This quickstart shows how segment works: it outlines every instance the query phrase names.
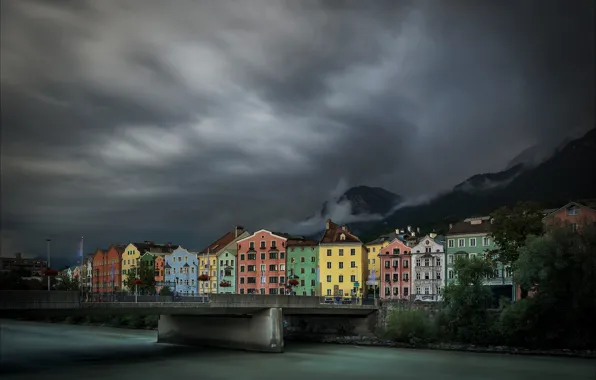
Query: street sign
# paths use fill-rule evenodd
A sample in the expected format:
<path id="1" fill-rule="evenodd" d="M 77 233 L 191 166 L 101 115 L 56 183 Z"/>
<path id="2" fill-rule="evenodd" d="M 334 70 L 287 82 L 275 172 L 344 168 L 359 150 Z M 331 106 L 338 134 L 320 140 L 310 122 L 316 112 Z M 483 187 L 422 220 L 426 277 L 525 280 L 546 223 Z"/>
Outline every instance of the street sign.
<path id="1" fill-rule="evenodd" d="M 359 282 L 354 282 L 353 285 L 354 287 L 358 288 L 360 286 Z"/>
<path id="2" fill-rule="evenodd" d="M 175 282 L 173 281 L 156 281 L 156 286 L 175 286 Z"/>
<path id="3" fill-rule="evenodd" d="M 374 280 L 370 280 L 366 282 L 366 284 L 372 286 L 377 285 L 377 282 Z"/>

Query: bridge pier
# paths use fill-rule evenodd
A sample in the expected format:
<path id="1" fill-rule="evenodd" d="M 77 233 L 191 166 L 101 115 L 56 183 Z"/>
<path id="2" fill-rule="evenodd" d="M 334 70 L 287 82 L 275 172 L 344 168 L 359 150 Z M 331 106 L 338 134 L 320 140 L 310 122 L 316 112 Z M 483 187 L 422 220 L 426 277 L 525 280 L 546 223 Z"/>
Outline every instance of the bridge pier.
<path id="1" fill-rule="evenodd" d="M 158 343 L 168 343 L 207 346 L 223 348 L 240 349 L 250 351 L 271 352 L 280 353 L 284 351 L 283 329 L 282 325 L 283 317 L 281 308 L 268 308 L 248 316 L 229 317 L 213 316 L 165 315 L 160 315 L 158 323 Z"/>

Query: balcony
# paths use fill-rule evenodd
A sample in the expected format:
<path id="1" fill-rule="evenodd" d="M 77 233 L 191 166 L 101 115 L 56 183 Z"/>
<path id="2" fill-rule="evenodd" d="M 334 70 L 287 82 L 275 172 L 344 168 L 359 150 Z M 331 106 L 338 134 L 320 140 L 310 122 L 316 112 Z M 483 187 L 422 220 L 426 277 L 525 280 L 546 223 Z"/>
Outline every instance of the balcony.
<path id="1" fill-rule="evenodd" d="M 493 277 L 485 280 L 485 284 L 490 286 L 507 285 L 511 285 L 513 284 L 512 277 Z"/>

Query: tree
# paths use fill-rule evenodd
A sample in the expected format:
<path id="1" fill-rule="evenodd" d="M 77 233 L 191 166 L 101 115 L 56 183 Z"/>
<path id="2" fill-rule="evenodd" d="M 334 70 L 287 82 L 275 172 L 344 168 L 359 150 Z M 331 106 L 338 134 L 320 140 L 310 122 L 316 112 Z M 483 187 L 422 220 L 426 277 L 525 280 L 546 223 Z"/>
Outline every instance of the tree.
<path id="1" fill-rule="evenodd" d="M 509 265 L 516 261 L 518 257 L 518 252 L 521 247 L 525 245 L 528 237 L 542 235 L 543 231 L 543 225 L 542 220 L 543 216 L 541 207 L 538 204 L 530 202 L 520 202 L 512 207 L 502 207 L 492 213 L 491 216 L 493 218 L 491 235 L 497 248 L 491 252 L 487 257 L 492 257 L 493 260 Z"/>
<path id="2" fill-rule="evenodd" d="M 142 260 L 139 267 L 128 270 L 127 276 L 125 281 L 125 285 L 129 290 L 134 291 L 136 287 L 140 293 L 149 294 L 155 294 L 155 271 L 154 266 L 150 265 Z M 141 282 L 137 287 L 135 282 L 137 279 Z M 138 269 L 138 275 L 136 274 Z"/>
<path id="3" fill-rule="evenodd" d="M 493 264 L 483 259 L 461 257 L 456 260 L 454 267 L 457 279 L 455 283 L 447 285 L 444 291 L 444 309 L 442 314 L 439 318 L 442 322 L 443 333 L 451 338 L 462 342 L 489 343 L 492 338 L 490 331 L 491 325 L 487 311 L 492 302 L 492 295 L 489 287 L 484 285 L 484 279 L 493 273 Z"/>
<path id="4" fill-rule="evenodd" d="M 62 274 L 58 276 L 56 283 L 56 288 L 57 290 L 68 291 L 72 291 L 79 290 L 79 281 L 77 277 L 73 278 L 70 277 L 64 274 Z"/>
<path id="5" fill-rule="evenodd" d="M 512 343 L 561 348 L 593 348 L 596 341 L 596 328 L 592 320 L 596 314 L 596 251 L 596 226 L 587 224 L 582 226 L 581 233 L 577 233 L 566 227 L 557 227 L 544 236 L 531 238 L 526 245 L 520 249 L 519 258 L 515 264 L 514 279 L 526 288 L 535 290 L 533 296 L 519 301 L 507 308 L 501 318 L 503 329 Z"/>

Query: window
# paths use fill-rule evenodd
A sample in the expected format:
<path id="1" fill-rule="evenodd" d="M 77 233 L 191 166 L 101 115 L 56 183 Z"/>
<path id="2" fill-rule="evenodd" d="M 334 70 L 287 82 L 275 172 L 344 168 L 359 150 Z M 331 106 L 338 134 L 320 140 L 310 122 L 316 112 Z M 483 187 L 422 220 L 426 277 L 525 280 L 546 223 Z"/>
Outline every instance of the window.
<path id="1" fill-rule="evenodd" d="M 316 274 L 316 269 L 315 268 L 311 268 L 311 274 Z"/>
<path id="2" fill-rule="evenodd" d="M 280 264 L 280 271 L 285 271 L 285 264 Z"/>
<path id="3" fill-rule="evenodd" d="M 425 287 L 424 292 L 425 295 L 429 295 L 430 294 L 430 290 L 429 287 Z"/>
<path id="4" fill-rule="evenodd" d="M 409 295 L 409 291 L 408 287 L 404 287 L 403 293 L 404 297 L 407 297 Z"/>
<path id="5" fill-rule="evenodd" d="M 580 209 L 579 208 L 575 206 L 572 206 L 567 209 L 567 215 L 571 216 L 575 215 L 579 215 L 580 211 Z"/>
<path id="6" fill-rule="evenodd" d="M 311 279 L 311 286 L 315 286 L 315 280 L 313 279 Z"/>
<path id="7" fill-rule="evenodd" d="M 339 282 L 342 283 L 344 279 L 344 276 L 343 275 L 339 275 Z"/>
<path id="8" fill-rule="evenodd" d="M 436 279 L 439 280 L 441 279 L 441 275 L 440 272 L 437 272 L 436 275 Z"/>
<path id="9" fill-rule="evenodd" d="M 385 295 L 387 296 L 391 295 L 391 289 L 388 287 L 386 287 L 385 290 Z"/>
<path id="10" fill-rule="evenodd" d="M 421 293 L 421 288 L 420 287 L 416 287 L 415 290 L 416 294 L 421 294 L 420 291 Z"/>
<path id="11" fill-rule="evenodd" d="M 332 263 L 331 262 L 327 262 L 326 266 L 327 264 L 327 269 L 331 269 L 332 267 Z"/>
<path id="12" fill-rule="evenodd" d="M 305 268 L 300 268 L 300 273 L 303 274 L 305 273 Z"/>
<path id="13" fill-rule="evenodd" d="M 243 261 L 245 260 L 245 255 L 243 254 L 240 255 L 240 260 Z"/>
<path id="14" fill-rule="evenodd" d="M 260 271 L 262 272 L 266 271 L 266 264 L 261 264 L 260 267 Z"/>
<path id="15" fill-rule="evenodd" d="M 425 278 L 426 280 L 430 279 L 430 275 L 429 272 L 425 272 Z"/>
<path id="16" fill-rule="evenodd" d="M 470 247 L 476 247 L 476 238 L 470 238 Z"/>
<path id="17" fill-rule="evenodd" d="M 343 249 L 339 249 L 339 256 L 343 256 L 344 254 L 344 253 Z"/>
<path id="18" fill-rule="evenodd" d="M 327 256 L 332 256 L 332 250 L 331 249 L 327 249 Z"/>
<path id="19" fill-rule="evenodd" d="M 399 275 L 397 274 L 393 274 L 393 281 L 395 282 L 399 281 Z"/>
<path id="20" fill-rule="evenodd" d="M 271 247 L 274 248 L 276 248 L 276 241 L 272 241 L 271 243 Z"/>
<path id="21" fill-rule="evenodd" d="M 576 223 L 571 223 L 571 227 L 572 231 L 577 231 L 578 229 L 578 224 Z"/>
<path id="22" fill-rule="evenodd" d="M 254 253 L 250 253 L 252 254 L 248 254 L 248 260 L 256 260 L 256 254 Z"/>
<path id="23" fill-rule="evenodd" d="M 261 241 L 260 244 L 260 248 L 262 249 L 266 248 L 266 243 L 265 241 Z"/>
<path id="24" fill-rule="evenodd" d="M 261 253 L 260 255 L 260 259 L 263 260 L 267 259 L 266 258 L 266 254 L 265 253 Z"/>
<path id="25" fill-rule="evenodd" d="M 454 272 L 451 270 L 449 270 L 448 273 L 448 277 L 449 279 L 453 279 L 454 277 Z"/>
<path id="26" fill-rule="evenodd" d="M 461 238 L 462 239 L 458 239 L 458 247 L 465 247 L 465 239 Z"/>
<path id="27" fill-rule="evenodd" d="M 351 275 L 350 280 L 352 282 L 356 282 L 356 275 Z"/>
<path id="28" fill-rule="evenodd" d="M 247 270 L 249 272 L 256 272 L 256 265 L 248 265 Z M 244 266 L 241 267 L 241 272 L 245 271 L 243 270 Z"/>
<path id="29" fill-rule="evenodd" d="M 275 252 L 270 252 L 269 254 L 269 258 L 274 260 L 278 259 L 278 254 Z"/>
<path id="30" fill-rule="evenodd" d="M 420 272 L 416 272 L 416 279 L 419 280 L 421 279 L 421 275 Z"/>
<path id="31" fill-rule="evenodd" d="M 254 242 L 250 241 L 252 242 L 249 242 L 249 249 L 254 249 Z"/>
<path id="32" fill-rule="evenodd" d="M 408 260 L 404 260 L 403 263 L 403 268 L 408 268 Z"/>
<path id="33" fill-rule="evenodd" d="M 425 258 L 424 261 L 424 266 L 430 266 L 430 260 L 429 258 Z"/>
<path id="34" fill-rule="evenodd" d="M 416 259 L 416 264 L 415 264 L 417 267 L 421 265 L 421 259 Z"/>
<path id="35" fill-rule="evenodd" d="M 280 252 L 279 254 L 279 258 L 281 259 L 285 259 L 285 252 Z"/>
<path id="36" fill-rule="evenodd" d="M 351 256 L 352 256 L 356 255 L 356 251 L 353 247 L 350 251 Z"/>
<path id="37" fill-rule="evenodd" d="M 343 269 L 344 267 L 344 263 L 343 262 L 339 262 L 339 269 Z"/>
<path id="38" fill-rule="evenodd" d="M 277 271 L 277 265 L 273 264 L 269 265 L 269 271 Z"/>
<path id="39" fill-rule="evenodd" d="M 436 265 L 437 266 L 441 266 L 441 258 L 437 258 L 435 259 Z"/>
<path id="40" fill-rule="evenodd" d="M 454 248 L 455 244 L 454 243 L 454 239 L 449 239 L 448 242 L 448 247 L 450 248 Z"/>
<path id="41" fill-rule="evenodd" d="M 384 277 L 385 277 L 385 282 L 390 282 L 390 274 L 386 273 Z"/>
<path id="42" fill-rule="evenodd" d="M 483 241 L 482 239 L 483 243 L 482 241 L 483 246 L 488 246 L 490 245 L 490 241 L 489 237 L 483 237 Z"/>
<path id="43" fill-rule="evenodd" d="M 332 282 L 332 277 L 331 275 L 327 275 L 326 277 L 326 281 L 328 282 Z"/>
<path id="44" fill-rule="evenodd" d="M 273 277 L 269 277 L 269 282 L 270 284 L 274 284 L 278 283 L 278 277 L 276 276 L 271 276 Z"/>
<path id="45" fill-rule="evenodd" d="M 327 296 L 331 296 L 332 295 L 331 290 L 332 289 L 327 289 L 326 294 Z"/>
<path id="46" fill-rule="evenodd" d="M 285 278 L 284 276 L 280 276 L 279 278 L 279 282 L 280 284 L 284 284 L 285 282 Z"/>
<path id="47" fill-rule="evenodd" d="M 300 260 L 301 263 L 304 263 L 305 261 L 305 257 L 301 257 Z"/>
<path id="48" fill-rule="evenodd" d="M 454 257 L 453 255 L 449 255 L 448 260 L 449 260 L 449 264 L 453 264 L 454 262 Z"/>
<path id="49" fill-rule="evenodd" d="M 409 279 L 409 275 L 408 273 L 404 273 L 402 276 L 403 281 L 407 282 Z"/>
<path id="50" fill-rule="evenodd" d="M 393 290 L 393 295 L 397 296 L 398 294 L 399 296 L 399 289 L 398 287 L 394 287 Z"/>
<path id="51" fill-rule="evenodd" d="M 314 257 L 311 257 L 311 262 L 314 262 L 312 263 L 316 262 L 316 257 L 312 256 Z"/>

